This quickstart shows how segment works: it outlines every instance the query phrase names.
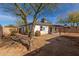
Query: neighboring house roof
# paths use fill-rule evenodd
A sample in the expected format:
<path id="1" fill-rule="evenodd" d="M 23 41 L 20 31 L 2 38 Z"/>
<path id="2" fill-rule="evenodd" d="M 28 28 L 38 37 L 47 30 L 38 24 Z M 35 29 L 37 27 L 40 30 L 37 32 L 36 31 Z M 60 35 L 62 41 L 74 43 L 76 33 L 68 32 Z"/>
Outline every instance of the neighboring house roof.
<path id="1" fill-rule="evenodd" d="M 53 27 L 57 27 L 60 28 L 58 27 L 65 28 L 74 28 L 78 26 L 71 27 L 73 26 L 69 26 L 57 25 L 53 25 Z"/>
<path id="2" fill-rule="evenodd" d="M 55 27 L 65 27 L 62 25 L 52 25 Z"/>

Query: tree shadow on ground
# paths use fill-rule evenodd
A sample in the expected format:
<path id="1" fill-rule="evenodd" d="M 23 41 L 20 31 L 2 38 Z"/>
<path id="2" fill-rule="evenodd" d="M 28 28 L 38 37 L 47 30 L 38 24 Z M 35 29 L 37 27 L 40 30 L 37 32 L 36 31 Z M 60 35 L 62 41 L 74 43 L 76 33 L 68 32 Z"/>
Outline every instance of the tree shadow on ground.
<path id="1" fill-rule="evenodd" d="M 40 48 L 29 53 L 24 55 L 25 56 L 79 56 L 79 37 L 67 36 L 57 36 L 59 37 L 52 38 L 47 40 L 47 41 L 46 45 Z"/>

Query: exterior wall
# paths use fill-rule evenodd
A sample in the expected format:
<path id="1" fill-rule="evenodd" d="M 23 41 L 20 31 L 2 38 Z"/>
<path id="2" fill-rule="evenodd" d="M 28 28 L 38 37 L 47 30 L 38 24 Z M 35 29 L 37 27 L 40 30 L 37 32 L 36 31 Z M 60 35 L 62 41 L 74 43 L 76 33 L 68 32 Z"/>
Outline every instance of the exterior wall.
<path id="1" fill-rule="evenodd" d="M 54 27 L 52 27 L 52 33 L 55 33 L 56 32 L 56 28 Z"/>
<path id="2" fill-rule="evenodd" d="M 44 30 L 41 31 L 41 35 L 49 34 L 48 33 L 48 29 L 49 31 L 48 26 L 43 26 Z"/>
<path id="3" fill-rule="evenodd" d="M 24 34 L 22 33 L 25 33 L 26 29 L 26 28 L 27 27 L 23 26 L 18 28 L 20 28 L 20 33 Z"/>
<path id="4" fill-rule="evenodd" d="M 6 36 L 11 34 L 11 30 L 13 30 L 17 31 L 17 28 L 7 27 L 3 27 L 3 35 L 5 35 Z"/>
<path id="5" fill-rule="evenodd" d="M 43 35 L 48 34 L 49 26 L 42 26 L 42 29 L 44 30 L 40 30 L 41 28 L 41 26 L 39 25 L 35 25 L 34 32 L 35 34 L 36 31 L 40 31 L 41 35 Z M 21 28 L 21 33 L 25 33 L 25 28 L 27 27 L 23 26 L 19 28 Z M 30 24 L 30 31 L 32 27 Z"/>
<path id="6" fill-rule="evenodd" d="M 34 32 L 35 34 L 36 31 L 40 31 L 40 26 L 39 25 L 35 25 Z"/>
<path id="7" fill-rule="evenodd" d="M 35 34 L 36 31 L 40 31 L 41 35 L 49 34 L 48 33 L 48 26 L 42 26 L 42 29 L 44 30 L 40 30 L 41 28 L 41 26 L 39 25 L 35 25 L 34 32 Z"/>

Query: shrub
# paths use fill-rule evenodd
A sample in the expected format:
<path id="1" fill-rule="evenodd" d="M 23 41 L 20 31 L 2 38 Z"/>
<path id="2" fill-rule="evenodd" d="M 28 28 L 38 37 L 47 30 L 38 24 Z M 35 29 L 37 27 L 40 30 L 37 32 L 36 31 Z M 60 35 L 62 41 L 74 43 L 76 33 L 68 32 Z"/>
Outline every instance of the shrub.
<path id="1" fill-rule="evenodd" d="M 9 35 L 14 36 L 15 36 L 17 32 L 18 31 L 12 30 L 11 29 L 11 34 Z"/>
<path id="2" fill-rule="evenodd" d="M 35 34 L 35 36 L 40 36 L 41 35 L 40 31 L 36 31 Z"/>

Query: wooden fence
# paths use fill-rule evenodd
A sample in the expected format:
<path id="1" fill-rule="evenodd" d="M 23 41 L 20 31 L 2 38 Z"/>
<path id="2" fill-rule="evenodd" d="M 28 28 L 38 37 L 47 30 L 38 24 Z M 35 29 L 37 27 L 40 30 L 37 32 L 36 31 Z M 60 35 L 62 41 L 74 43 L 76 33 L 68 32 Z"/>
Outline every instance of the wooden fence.
<path id="1" fill-rule="evenodd" d="M 3 34 L 3 28 L 0 24 L 0 40 L 2 38 Z"/>
<path id="2" fill-rule="evenodd" d="M 79 27 L 56 27 L 56 30 L 54 31 L 59 32 L 63 32 L 66 33 L 64 32 L 68 33 L 66 32 L 71 33 L 79 33 Z"/>

